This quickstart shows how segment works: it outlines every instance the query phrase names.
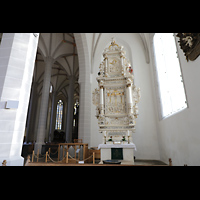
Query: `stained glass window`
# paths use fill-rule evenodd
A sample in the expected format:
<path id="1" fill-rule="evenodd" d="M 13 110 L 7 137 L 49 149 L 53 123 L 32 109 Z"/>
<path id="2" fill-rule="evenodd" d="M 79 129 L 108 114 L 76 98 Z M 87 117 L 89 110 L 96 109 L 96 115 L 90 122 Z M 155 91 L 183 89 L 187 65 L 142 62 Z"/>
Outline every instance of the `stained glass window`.
<path id="1" fill-rule="evenodd" d="M 60 130 L 62 129 L 62 124 L 63 110 L 63 104 L 62 100 L 59 100 L 57 104 L 57 108 L 56 119 L 56 124 L 55 129 Z"/>

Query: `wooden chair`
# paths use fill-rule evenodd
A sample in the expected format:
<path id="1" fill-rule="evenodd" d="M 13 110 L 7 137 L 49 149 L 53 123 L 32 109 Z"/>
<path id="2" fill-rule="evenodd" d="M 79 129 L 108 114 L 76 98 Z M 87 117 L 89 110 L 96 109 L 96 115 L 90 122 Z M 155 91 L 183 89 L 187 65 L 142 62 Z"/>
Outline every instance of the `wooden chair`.
<path id="1" fill-rule="evenodd" d="M 74 139 L 74 143 L 82 143 L 82 139 Z"/>

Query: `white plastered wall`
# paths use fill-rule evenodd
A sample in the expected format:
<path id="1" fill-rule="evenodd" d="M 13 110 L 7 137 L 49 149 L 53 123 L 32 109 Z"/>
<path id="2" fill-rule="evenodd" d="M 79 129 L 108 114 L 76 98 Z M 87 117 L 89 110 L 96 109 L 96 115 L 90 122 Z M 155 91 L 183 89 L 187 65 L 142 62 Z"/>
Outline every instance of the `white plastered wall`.
<path id="1" fill-rule="evenodd" d="M 151 53 L 151 74 L 154 79 L 153 87 L 154 89 L 153 93 L 155 94 L 154 101 L 156 106 L 155 108 L 157 113 L 156 115 L 158 138 L 160 155 L 160 159 L 168 164 L 168 159 L 171 158 L 172 160 L 172 164 L 176 166 L 183 166 L 184 164 L 191 165 L 200 165 L 200 160 L 199 156 L 200 150 L 200 130 L 199 126 L 200 112 L 200 106 L 199 102 L 200 96 L 200 89 L 199 91 L 200 80 L 199 76 L 200 72 L 200 58 L 198 57 L 195 61 L 191 61 L 187 62 L 185 57 L 178 43 L 178 38 L 176 38 L 176 41 L 179 58 L 182 71 L 182 74 L 185 87 L 188 105 L 188 108 L 165 119 L 160 120 L 159 117 L 160 108 L 157 96 L 156 85 L 155 70 L 155 65 L 153 61 L 152 37 L 150 35 L 150 40 L 149 44 Z"/>

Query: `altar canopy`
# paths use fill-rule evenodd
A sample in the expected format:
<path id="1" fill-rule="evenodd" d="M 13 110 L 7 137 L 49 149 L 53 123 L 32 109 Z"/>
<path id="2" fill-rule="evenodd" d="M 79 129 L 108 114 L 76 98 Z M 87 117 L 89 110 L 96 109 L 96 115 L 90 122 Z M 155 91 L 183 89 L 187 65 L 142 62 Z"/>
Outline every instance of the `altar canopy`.
<path id="1" fill-rule="evenodd" d="M 119 46 L 113 38 L 109 47 L 104 49 L 103 56 L 104 60 L 100 63 L 98 77 L 96 78 L 98 83 L 98 87 L 93 92 L 92 100 L 94 105 L 96 105 L 96 116 L 98 120 L 99 131 L 102 135 L 103 140 L 102 143 L 105 144 L 132 144 L 132 135 L 135 131 L 136 119 L 138 116 L 138 103 L 140 99 L 140 88 L 138 88 L 134 85 L 134 81 L 133 70 L 131 66 L 130 61 L 126 57 L 126 53 L 123 46 Z"/>

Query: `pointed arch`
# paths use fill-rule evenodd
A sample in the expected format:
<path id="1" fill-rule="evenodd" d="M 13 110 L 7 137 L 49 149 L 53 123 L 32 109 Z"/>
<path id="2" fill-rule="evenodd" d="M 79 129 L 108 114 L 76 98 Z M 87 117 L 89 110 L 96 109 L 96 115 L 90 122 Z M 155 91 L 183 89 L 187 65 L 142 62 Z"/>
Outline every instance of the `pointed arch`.
<path id="1" fill-rule="evenodd" d="M 150 62 L 149 51 L 149 49 L 146 38 L 144 33 L 139 33 L 142 40 L 145 52 L 145 56 L 147 64 L 151 63 Z"/>

